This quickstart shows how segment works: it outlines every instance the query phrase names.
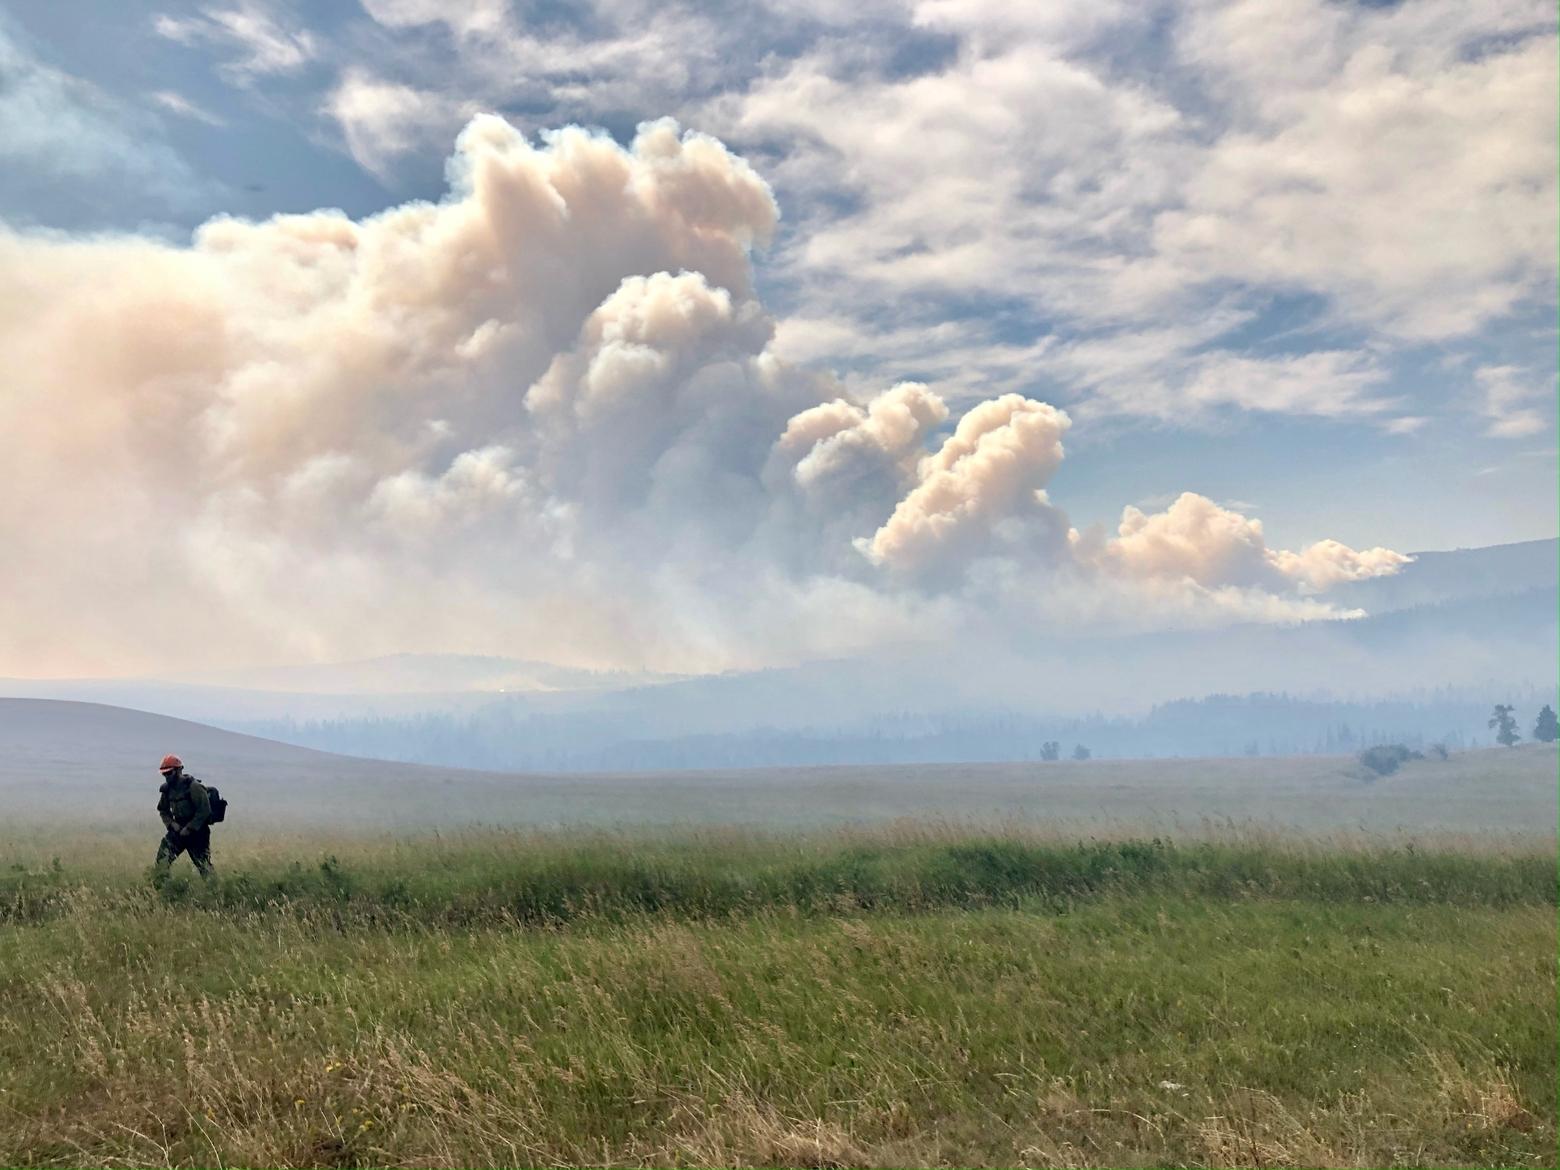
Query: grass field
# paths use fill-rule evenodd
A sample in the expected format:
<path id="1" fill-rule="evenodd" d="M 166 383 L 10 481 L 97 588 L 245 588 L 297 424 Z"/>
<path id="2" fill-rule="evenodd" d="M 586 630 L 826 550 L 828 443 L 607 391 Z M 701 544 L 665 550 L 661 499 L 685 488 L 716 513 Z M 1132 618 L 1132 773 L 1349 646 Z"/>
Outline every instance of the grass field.
<path id="1" fill-rule="evenodd" d="M 195 1165 L 1553 1165 L 1556 1155 L 1556 871 L 1553 847 L 1483 841 L 1065 840 L 1024 831 L 907 826 L 807 838 L 719 832 L 656 837 L 469 834 L 435 839 L 219 839 L 221 879 L 207 888 L 183 870 L 159 893 L 145 883 L 145 842 L 110 836 L 0 843 L 0 1165 Z"/>

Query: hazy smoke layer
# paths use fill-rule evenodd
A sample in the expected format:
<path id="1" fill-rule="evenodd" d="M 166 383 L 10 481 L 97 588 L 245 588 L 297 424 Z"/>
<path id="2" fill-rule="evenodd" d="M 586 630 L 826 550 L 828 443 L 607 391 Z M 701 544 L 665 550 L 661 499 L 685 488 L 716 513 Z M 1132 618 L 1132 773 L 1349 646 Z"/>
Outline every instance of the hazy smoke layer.
<path id="1" fill-rule="evenodd" d="M 892 638 L 949 634 L 969 609 L 999 606 L 1041 621 L 1071 592 L 1118 599 L 1136 622 L 1320 613 L 1298 594 L 1397 569 L 1403 556 L 1324 542 L 1298 553 L 1266 548 L 1260 524 L 1189 494 L 1155 517 L 1127 508 L 1117 538 L 1075 532 L 1043 490 L 1062 459 L 1065 413 L 1014 394 L 969 409 L 946 435 L 949 407 L 928 387 L 901 383 L 868 402 L 848 402 L 832 380 L 784 364 L 768 350 L 772 325 L 753 296 L 749 252 L 771 234 L 778 212 L 764 180 L 717 142 L 664 122 L 646 125 L 629 149 L 573 128 L 534 145 L 498 117 L 479 116 L 459 136 L 443 203 L 411 203 L 357 222 L 335 212 L 206 223 L 186 248 L 146 239 L 0 235 L 0 430 L 10 439 L 0 471 L 0 523 L 9 539 L 0 579 L 0 673 L 100 672 L 425 650 L 506 651 L 586 665 L 718 668 L 847 651 Z"/>

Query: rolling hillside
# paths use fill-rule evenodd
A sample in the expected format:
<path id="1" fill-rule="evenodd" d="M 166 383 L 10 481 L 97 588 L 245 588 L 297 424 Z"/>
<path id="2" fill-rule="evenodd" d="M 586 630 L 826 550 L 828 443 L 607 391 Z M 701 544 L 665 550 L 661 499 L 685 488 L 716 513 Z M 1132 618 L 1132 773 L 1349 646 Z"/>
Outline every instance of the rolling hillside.
<path id="1" fill-rule="evenodd" d="M 771 828 L 881 822 L 904 818 L 991 820 L 1001 818 L 1063 823 L 1086 832 L 1112 825 L 1190 832 L 1209 820 L 1245 822 L 1309 831 L 1497 831 L 1553 838 L 1556 823 L 1555 750 L 1545 746 L 1461 753 L 1449 760 L 1416 762 L 1391 778 L 1367 782 L 1348 757 L 1064 762 L 1060 763 L 883 765 L 569 775 L 508 775 L 373 761 L 321 753 L 160 716 L 92 703 L 0 699 L 0 818 L 31 833 L 141 824 L 155 837 L 156 761 L 167 751 L 179 752 L 194 772 L 218 783 L 232 803 L 227 833 L 267 829 L 400 830 L 468 825 L 561 826 L 748 825 Z"/>
<path id="2" fill-rule="evenodd" d="M 1371 614 L 1480 598 L 1494 598 L 1536 590 L 1553 590 L 1560 585 L 1560 540 L 1548 539 L 1482 548 L 1414 553 L 1414 561 L 1393 576 L 1340 585 L 1328 595 L 1340 605 L 1361 607 Z"/>

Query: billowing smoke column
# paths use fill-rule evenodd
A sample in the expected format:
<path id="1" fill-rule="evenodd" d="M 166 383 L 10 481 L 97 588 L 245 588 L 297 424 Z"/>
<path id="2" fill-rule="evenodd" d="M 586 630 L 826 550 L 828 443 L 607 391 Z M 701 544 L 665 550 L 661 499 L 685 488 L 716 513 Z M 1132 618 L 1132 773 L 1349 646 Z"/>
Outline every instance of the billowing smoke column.
<path id="1" fill-rule="evenodd" d="M 136 237 L 77 239 L 0 232 L 1 513 L 7 556 L 0 574 L 0 673 L 101 672 L 418 650 L 490 650 L 585 664 L 704 669 L 847 651 L 956 621 L 971 565 L 998 563 L 1079 582 L 1140 583 L 1171 620 L 1190 605 L 1272 617 L 1317 610 L 1297 594 L 1397 569 L 1404 557 L 1325 541 L 1299 553 L 1267 549 L 1259 524 L 1190 494 L 1156 517 L 1127 508 L 1117 538 L 1078 534 L 1046 494 L 1070 420 L 1055 407 L 1011 394 L 973 407 L 956 420 L 933 390 L 907 382 L 855 403 L 829 378 L 786 365 L 768 350 L 772 325 L 753 295 L 749 252 L 772 234 L 778 211 L 764 180 L 712 138 L 648 123 L 628 148 L 574 128 L 533 144 L 500 118 L 481 115 L 458 138 L 445 201 L 408 204 L 357 222 L 337 212 L 208 222 L 185 248 Z M 1029 586 L 1000 601 L 1043 618 Z"/>
<path id="2" fill-rule="evenodd" d="M 1060 546 L 1055 538 L 1066 534 L 1065 518 L 1050 506 L 1043 488 L 1064 458 L 1061 437 L 1070 422 L 1065 414 L 1048 405 L 1010 394 L 974 407 L 961 418 L 952 436 L 917 465 L 914 484 L 871 540 L 861 540 L 858 546 L 873 562 L 914 574 L 954 566 L 987 548 L 999 535 L 1018 552 L 1038 544 Z"/>

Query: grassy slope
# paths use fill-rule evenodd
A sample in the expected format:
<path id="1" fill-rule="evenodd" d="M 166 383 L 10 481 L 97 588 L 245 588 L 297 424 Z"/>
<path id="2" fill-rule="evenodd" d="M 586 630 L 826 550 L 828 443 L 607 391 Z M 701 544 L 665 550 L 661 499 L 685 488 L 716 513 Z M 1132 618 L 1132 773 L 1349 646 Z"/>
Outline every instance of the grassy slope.
<path id="1" fill-rule="evenodd" d="M 1233 844 L 1180 848 L 1059 843 L 1016 837 L 963 840 L 903 832 L 850 839 L 705 838 L 700 844 L 487 837 L 397 847 L 342 843 L 335 862 L 294 869 L 280 851 L 233 852 L 217 890 L 178 885 L 163 899 L 146 893 L 132 855 L 105 850 L 54 869 L 22 853 L 0 886 L 0 1163 L 216 1164 L 762 1163 L 849 1164 L 1552 1164 L 1555 1153 L 1555 875 L 1553 855 Z"/>

